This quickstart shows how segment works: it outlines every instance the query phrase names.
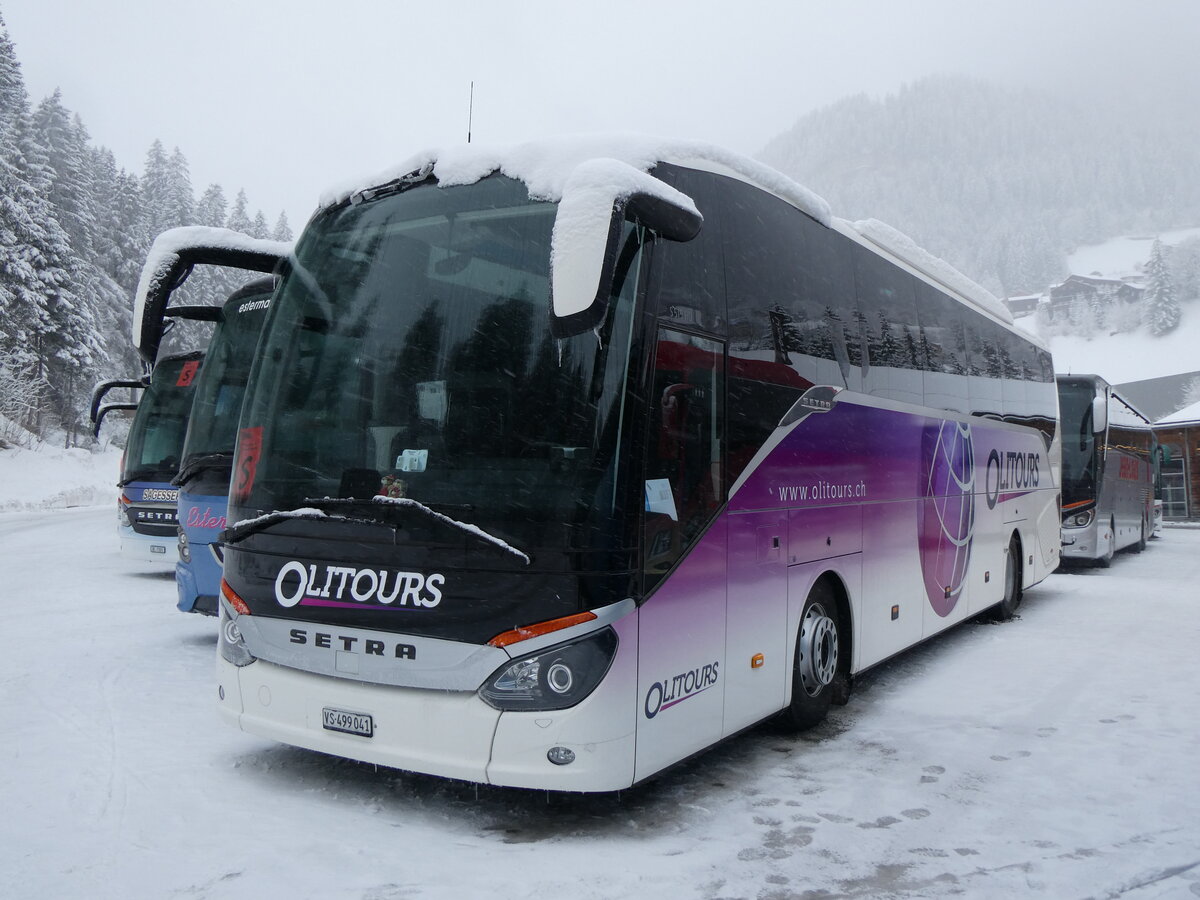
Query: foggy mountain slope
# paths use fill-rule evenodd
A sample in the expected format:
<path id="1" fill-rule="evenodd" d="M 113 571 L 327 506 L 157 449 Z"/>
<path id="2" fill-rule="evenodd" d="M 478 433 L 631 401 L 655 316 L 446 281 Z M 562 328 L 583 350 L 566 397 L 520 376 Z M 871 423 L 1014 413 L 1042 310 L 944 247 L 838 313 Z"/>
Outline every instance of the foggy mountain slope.
<path id="1" fill-rule="evenodd" d="M 807 115 L 766 145 L 759 158 L 824 196 L 842 218 L 882 218 L 1002 296 L 1036 292 L 1065 275 L 1064 257 L 1077 246 L 1137 230 L 1154 231 L 1200 223 L 1200 128 L 1195 121 L 1167 115 L 1157 120 L 1147 107 L 1135 118 L 1118 114 L 1114 106 L 1080 106 L 1039 92 L 1006 88 L 959 76 L 933 76 L 882 99 L 854 96 Z"/>

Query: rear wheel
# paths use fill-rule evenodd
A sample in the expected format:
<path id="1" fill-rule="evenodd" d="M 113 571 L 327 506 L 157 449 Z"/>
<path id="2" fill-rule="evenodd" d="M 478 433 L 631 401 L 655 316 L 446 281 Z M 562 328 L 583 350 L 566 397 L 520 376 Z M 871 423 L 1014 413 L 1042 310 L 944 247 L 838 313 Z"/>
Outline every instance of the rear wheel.
<path id="1" fill-rule="evenodd" d="M 794 660 L 791 703 L 783 714 L 785 724 L 796 730 L 806 729 L 819 723 L 825 718 L 839 684 L 846 677 L 840 673 L 842 667 L 841 648 L 843 644 L 834 592 L 826 582 L 818 582 L 811 590 L 802 612 Z"/>
<path id="2" fill-rule="evenodd" d="M 993 617 L 999 621 L 1006 621 L 1012 618 L 1020 604 L 1023 594 L 1021 556 L 1022 552 L 1019 538 L 1014 533 L 1010 540 L 1005 556 L 1004 581 L 1004 593 L 1000 602 L 993 610 Z"/>
<path id="3" fill-rule="evenodd" d="M 1143 520 L 1141 524 L 1141 529 L 1139 539 L 1134 546 L 1134 552 L 1140 553 L 1147 547 L 1147 530 L 1145 520 Z"/>

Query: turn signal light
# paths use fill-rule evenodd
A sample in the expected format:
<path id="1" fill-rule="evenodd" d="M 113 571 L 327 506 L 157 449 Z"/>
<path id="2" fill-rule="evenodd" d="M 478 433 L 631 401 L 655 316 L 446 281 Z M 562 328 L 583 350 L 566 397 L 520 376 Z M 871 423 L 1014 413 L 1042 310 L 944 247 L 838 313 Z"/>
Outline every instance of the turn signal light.
<path id="1" fill-rule="evenodd" d="M 249 607 L 245 602 L 228 584 L 223 578 L 220 586 L 222 594 L 229 603 L 232 608 L 240 615 L 250 615 L 251 611 Z"/>
<path id="2" fill-rule="evenodd" d="M 490 646 L 500 648 L 545 634 L 560 630 L 596 619 L 596 615 L 590 611 L 520 627 L 498 634 L 486 643 Z"/>

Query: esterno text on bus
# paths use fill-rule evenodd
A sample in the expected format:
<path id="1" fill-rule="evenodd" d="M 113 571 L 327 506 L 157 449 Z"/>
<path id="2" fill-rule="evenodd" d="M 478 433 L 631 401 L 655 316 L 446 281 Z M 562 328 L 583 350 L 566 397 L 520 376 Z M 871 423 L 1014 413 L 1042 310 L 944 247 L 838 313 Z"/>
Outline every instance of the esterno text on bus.
<path id="1" fill-rule="evenodd" d="M 769 168 L 714 147 L 631 139 L 554 140 L 503 151 L 472 146 L 429 155 L 326 198 L 287 263 L 255 359 L 241 416 L 225 546 L 218 659 L 219 711 L 244 731 L 344 757 L 495 785 L 579 791 L 624 789 L 772 715 L 809 727 L 847 697 L 855 674 L 983 611 L 1010 618 L 1027 589 L 1059 564 L 1057 399 L 1050 353 L 1016 328 L 995 298 L 881 223 L 837 220 L 820 198 Z"/>

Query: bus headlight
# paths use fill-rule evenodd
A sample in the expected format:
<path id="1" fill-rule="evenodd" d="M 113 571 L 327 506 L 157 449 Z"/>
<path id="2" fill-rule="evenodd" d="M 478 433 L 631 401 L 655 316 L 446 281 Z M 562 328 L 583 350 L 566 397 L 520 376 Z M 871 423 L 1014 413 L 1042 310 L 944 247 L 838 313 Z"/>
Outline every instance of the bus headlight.
<path id="1" fill-rule="evenodd" d="M 191 564 L 191 559 L 190 548 L 187 536 L 181 526 L 178 533 L 178 554 L 181 561 L 186 564 Z"/>
<path id="2" fill-rule="evenodd" d="M 611 628 L 605 628 L 577 640 L 545 649 L 508 663 L 493 673 L 480 689 L 480 697 L 494 708 L 501 710 L 545 711 L 565 709 L 578 704 L 594 690 L 606 674 L 615 655 L 618 640 Z"/>
<path id="3" fill-rule="evenodd" d="M 218 647 L 221 657 L 230 663 L 238 667 L 243 667 L 257 661 L 255 657 L 248 651 L 236 622 L 229 614 L 225 606 L 226 601 L 222 598 L 220 604 L 220 612 L 218 636 Z"/>
<path id="4" fill-rule="evenodd" d="M 1074 527 L 1085 527 L 1091 524 L 1095 513 L 1092 509 L 1087 511 L 1070 517 L 1068 524 Z"/>

